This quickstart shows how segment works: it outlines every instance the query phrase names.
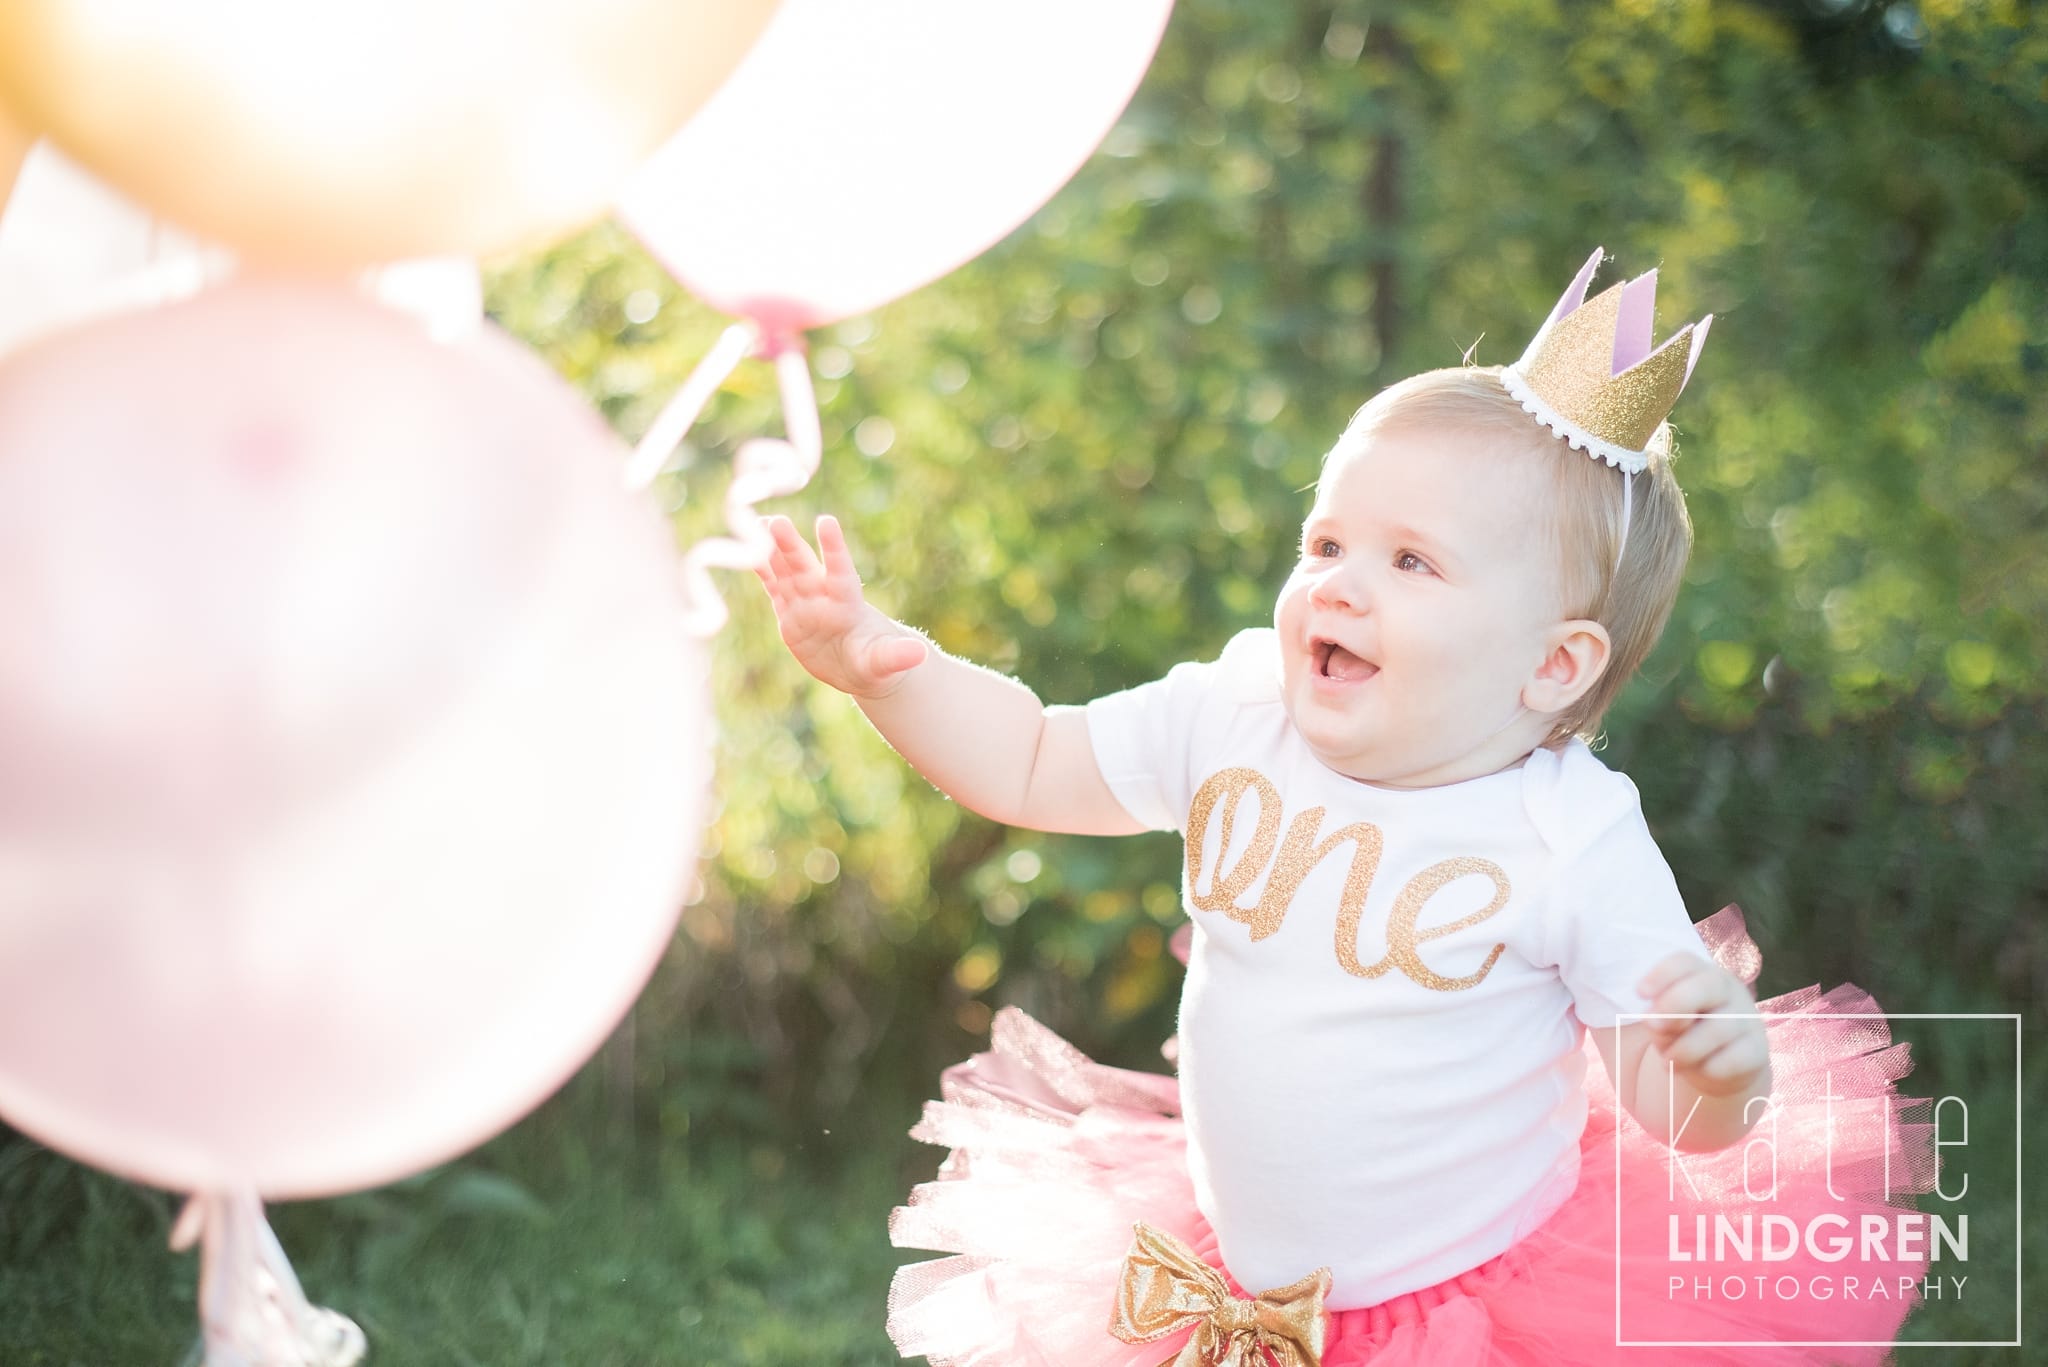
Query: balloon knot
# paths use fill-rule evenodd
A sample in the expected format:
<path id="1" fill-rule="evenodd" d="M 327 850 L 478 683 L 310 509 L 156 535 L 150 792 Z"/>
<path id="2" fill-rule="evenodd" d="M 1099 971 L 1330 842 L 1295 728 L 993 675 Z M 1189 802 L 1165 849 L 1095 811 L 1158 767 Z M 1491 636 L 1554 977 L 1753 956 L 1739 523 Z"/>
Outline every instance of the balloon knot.
<path id="1" fill-rule="evenodd" d="M 199 1193 L 193 1197 L 173 1228 L 173 1248 L 189 1247 L 196 1238 L 201 1244 L 200 1305 L 205 1367 L 352 1367 L 363 1358 L 367 1345 L 361 1329 L 344 1315 L 309 1303 L 281 1248 L 263 1216 L 260 1200 L 250 1191 Z"/>

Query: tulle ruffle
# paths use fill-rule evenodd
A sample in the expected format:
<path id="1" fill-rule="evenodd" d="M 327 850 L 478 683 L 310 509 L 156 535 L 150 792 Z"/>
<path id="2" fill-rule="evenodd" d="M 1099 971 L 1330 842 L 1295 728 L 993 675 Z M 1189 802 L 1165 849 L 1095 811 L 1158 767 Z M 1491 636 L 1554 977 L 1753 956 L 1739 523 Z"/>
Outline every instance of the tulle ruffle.
<path id="1" fill-rule="evenodd" d="M 900 1269 L 890 1291 L 888 1331 L 905 1357 L 926 1355 L 934 1367 L 1160 1367 L 1186 1337 L 1124 1345 L 1107 1332 L 1119 1271 L 1138 1219 L 1174 1236 L 1220 1269 L 1215 1236 L 1193 1202 L 1174 1079 L 1098 1065 L 1019 1010 L 1006 1009 L 995 1018 L 991 1050 L 950 1069 L 912 1136 L 952 1150 L 937 1175 L 891 1217 L 893 1242 L 952 1255 Z M 1927 1259 L 1890 1263 L 1885 1295 L 1841 1295 L 1843 1265 L 1817 1259 L 1804 1246 L 1772 1263 L 1693 1264 L 1716 1289 L 1706 1296 L 1671 1292 L 1670 1150 L 1619 1110 L 1589 1038 L 1589 1118 L 1575 1191 L 1535 1232 L 1500 1256 L 1460 1276 L 1372 1307 L 1332 1313 L 1323 1367 L 1544 1367 L 1562 1363 L 1762 1364 L 1883 1362 L 1886 1348 L 1794 1346 L 1892 1340 L 1915 1300 Z M 1924 1103 L 1894 1099 L 1893 1086 L 1910 1068 L 1906 1045 L 1893 1043 L 1868 994 L 1846 986 L 1796 991 L 1761 1003 L 1775 1069 L 1777 1197 L 1761 1208 L 1745 1195 L 1745 1153 L 1752 1188 L 1768 1179 L 1750 1145 L 1682 1158 L 1681 1223 L 1689 1247 L 1693 1214 L 1774 1212 L 1803 1229 L 1811 1216 L 1898 1212 L 1933 1177 Z M 1707 951 L 1750 983 L 1761 958 L 1733 907 L 1698 924 Z M 1621 1338 L 1655 1346 L 1617 1347 L 1618 1307 Z"/>

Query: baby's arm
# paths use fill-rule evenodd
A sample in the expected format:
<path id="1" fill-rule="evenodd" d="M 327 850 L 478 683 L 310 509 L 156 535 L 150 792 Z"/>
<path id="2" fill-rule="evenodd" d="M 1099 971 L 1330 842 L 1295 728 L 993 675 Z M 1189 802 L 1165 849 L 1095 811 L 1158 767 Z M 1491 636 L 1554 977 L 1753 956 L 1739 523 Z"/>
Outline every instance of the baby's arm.
<path id="1" fill-rule="evenodd" d="M 786 516 L 766 520 L 776 550 L 759 573 L 775 609 L 782 638 L 801 664 L 817 679 L 851 695 L 883 736 L 918 772 L 963 806 L 1001 823 L 1045 831 L 1097 835 L 1132 834 L 1145 828 L 1125 811 L 1099 773 L 1082 708 L 1044 706 L 1025 685 L 937 650 L 926 638 L 867 604 L 839 525 L 828 515 L 817 519 L 819 554 L 815 554 Z"/>
<path id="2" fill-rule="evenodd" d="M 1723 1148 L 1742 1138 L 1760 1117 L 1773 1082 L 1765 1033 L 1748 989 L 1735 976 L 1699 955 L 1678 952 L 1657 963 L 1638 986 L 1650 1014 L 1700 1013 L 1697 1019 L 1655 1019 L 1592 1031 L 1621 1105 L 1648 1130 L 1680 1150 L 1702 1152 Z"/>

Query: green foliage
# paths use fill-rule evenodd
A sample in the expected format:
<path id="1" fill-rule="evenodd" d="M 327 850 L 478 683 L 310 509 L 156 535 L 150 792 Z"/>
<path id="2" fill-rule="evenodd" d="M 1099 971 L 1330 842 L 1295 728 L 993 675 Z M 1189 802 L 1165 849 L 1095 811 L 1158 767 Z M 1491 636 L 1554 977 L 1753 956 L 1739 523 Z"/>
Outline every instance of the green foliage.
<path id="1" fill-rule="evenodd" d="M 1718 313 L 1710 354 L 1677 414 L 1698 548 L 1667 638 L 1611 720 L 1612 757 L 1636 775 L 1697 912 L 1741 898 L 1767 930 L 1772 966 L 1801 977 L 1852 968 L 1890 1000 L 2025 1001 L 2041 971 L 2027 912 L 2040 907 L 2042 772 L 2025 739 L 2040 722 L 2048 575 L 2040 534 L 2048 508 L 2048 320 L 2043 25 L 2010 5 L 1923 5 L 1915 28 L 1862 11 L 1694 2 L 1272 5 L 1189 0 L 1130 113 L 1074 183 L 1013 237 L 941 283 L 813 339 L 828 450 L 817 481 L 783 509 L 843 518 L 874 599 L 958 653 L 1019 674 L 1051 701 L 1074 702 L 1145 679 L 1267 617 L 1321 453 L 1354 407 L 1384 382 L 1427 366 L 1509 359 L 1588 245 L 1601 240 L 1630 272 L 1660 264 L 1665 321 Z M 650 1005 L 656 1033 L 710 1025 L 760 1046 L 758 1083 L 773 1097 L 836 1107 L 869 1072 L 930 1067 L 963 1050 L 992 1003 L 1018 1001 L 1111 1056 L 1142 1063 L 1170 1027 L 1176 850 L 1171 839 L 1097 842 L 1001 831 L 957 811 L 901 766 L 844 700 L 813 687 L 780 650 L 759 594 L 733 579 L 734 622 L 718 641 L 722 807 L 700 896 Z M 491 296 L 501 314 L 636 433 L 722 325 L 676 292 L 627 238 L 604 230 L 503 273 Z M 726 461 L 738 440 L 775 427 L 771 375 L 752 364 L 712 409 L 668 481 L 684 540 L 715 530 Z M 1982 953 L 1952 965 L 1895 961 L 1897 943 L 1957 928 Z"/>

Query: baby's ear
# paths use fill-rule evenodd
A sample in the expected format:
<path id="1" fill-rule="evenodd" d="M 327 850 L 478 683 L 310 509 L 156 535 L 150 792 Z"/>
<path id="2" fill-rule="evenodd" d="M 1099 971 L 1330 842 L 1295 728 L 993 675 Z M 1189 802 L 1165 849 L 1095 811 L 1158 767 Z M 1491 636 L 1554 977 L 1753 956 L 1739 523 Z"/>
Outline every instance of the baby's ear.
<path id="1" fill-rule="evenodd" d="M 1574 704 L 1599 681 L 1611 657 L 1611 642 L 1605 627 L 1592 619 L 1575 619 L 1562 622 L 1549 633 L 1547 652 L 1523 689 L 1522 702 L 1532 711 L 1541 714 L 1559 714 Z"/>

